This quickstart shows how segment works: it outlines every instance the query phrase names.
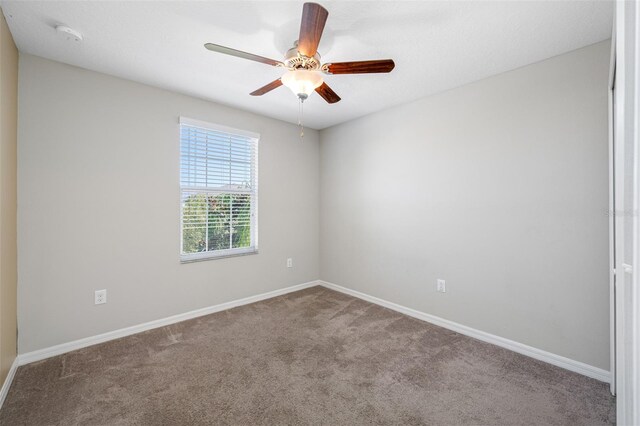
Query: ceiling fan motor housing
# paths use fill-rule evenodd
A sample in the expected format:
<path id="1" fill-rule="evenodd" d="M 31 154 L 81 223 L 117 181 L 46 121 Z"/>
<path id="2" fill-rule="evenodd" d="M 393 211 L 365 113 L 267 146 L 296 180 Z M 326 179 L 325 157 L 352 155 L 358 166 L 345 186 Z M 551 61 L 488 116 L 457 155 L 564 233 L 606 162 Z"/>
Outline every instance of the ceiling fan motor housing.
<path id="1" fill-rule="evenodd" d="M 283 62 L 287 68 L 292 69 L 319 70 L 321 64 L 320 59 L 320 54 L 316 53 L 313 57 L 310 57 L 300 54 L 297 48 L 297 41 L 293 47 L 286 52 L 285 57 Z"/>

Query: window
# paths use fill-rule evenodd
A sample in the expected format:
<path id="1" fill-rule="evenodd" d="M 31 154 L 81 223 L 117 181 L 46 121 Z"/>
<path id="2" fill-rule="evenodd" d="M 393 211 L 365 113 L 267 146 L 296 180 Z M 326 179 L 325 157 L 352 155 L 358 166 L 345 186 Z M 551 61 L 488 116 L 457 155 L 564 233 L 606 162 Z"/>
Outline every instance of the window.
<path id="1" fill-rule="evenodd" d="M 180 118 L 180 178 L 181 200 L 181 261 L 190 261 L 257 252 L 257 147 L 259 135 L 190 119 Z"/>

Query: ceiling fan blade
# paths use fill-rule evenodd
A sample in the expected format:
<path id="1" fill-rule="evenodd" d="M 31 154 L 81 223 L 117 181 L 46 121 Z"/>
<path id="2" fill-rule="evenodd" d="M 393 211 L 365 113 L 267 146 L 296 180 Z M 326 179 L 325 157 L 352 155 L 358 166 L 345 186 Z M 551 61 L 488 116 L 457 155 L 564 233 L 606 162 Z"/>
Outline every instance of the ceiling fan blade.
<path id="1" fill-rule="evenodd" d="M 282 62 L 249 53 L 227 47 L 218 45 L 211 43 L 205 43 L 205 48 L 211 51 L 225 54 L 258 62 L 274 66 L 285 66 Z"/>
<path id="2" fill-rule="evenodd" d="M 258 89 L 251 93 L 249 94 L 252 96 L 260 96 L 273 90 L 281 86 L 282 86 L 281 78 L 276 80 Z"/>
<path id="3" fill-rule="evenodd" d="M 298 43 L 298 50 L 301 54 L 312 58 L 316 53 L 328 15 L 328 11 L 320 5 L 315 3 L 305 3 L 303 7 L 303 11 L 299 36 Z"/>
<path id="4" fill-rule="evenodd" d="M 389 59 L 384 60 L 356 61 L 351 62 L 331 63 L 324 64 L 322 67 L 322 71 L 328 74 L 348 74 L 371 73 L 387 73 L 393 70 L 395 66 L 394 60 Z"/>
<path id="5" fill-rule="evenodd" d="M 341 98 L 325 83 L 324 83 L 315 89 L 315 91 L 323 98 L 329 103 L 332 104 L 337 102 L 341 100 Z"/>

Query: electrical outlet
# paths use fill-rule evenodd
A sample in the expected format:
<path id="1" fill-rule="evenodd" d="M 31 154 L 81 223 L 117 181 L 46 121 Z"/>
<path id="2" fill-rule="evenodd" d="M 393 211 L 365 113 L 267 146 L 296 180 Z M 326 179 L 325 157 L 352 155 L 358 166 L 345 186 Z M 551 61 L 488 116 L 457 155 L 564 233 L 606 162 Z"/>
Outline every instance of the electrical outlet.
<path id="1" fill-rule="evenodd" d="M 440 292 L 445 293 L 446 291 L 446 284 L 445 280 L 441 279 L 437 279 L 437 292 Z"/>
<path id="2" fill-rule="evenodd" d="M 292 258 L 288 258 L 287 261 L 287 268 L 291 268 L 293 267 L 293 263 Z"/>
<path id="3" fill-rule="evenodd" d="M 108 290 L 104 289 L 103 290 L 99 290 L 95 291 L 95 298 L 94 303 L 95 305 L 108 303 L 107 302 L 107 291 Z"/>

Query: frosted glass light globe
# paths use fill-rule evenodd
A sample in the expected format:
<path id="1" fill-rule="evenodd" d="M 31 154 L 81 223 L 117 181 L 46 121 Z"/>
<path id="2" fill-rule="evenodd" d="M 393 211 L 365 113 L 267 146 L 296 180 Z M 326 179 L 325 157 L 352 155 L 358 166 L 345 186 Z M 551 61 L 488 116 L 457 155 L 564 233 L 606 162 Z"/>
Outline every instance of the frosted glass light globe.
<path id="1" fill-rule="evenodd" d="M 322 75 L 318 71 L 302 70 L 294 70 L 292 71 L 287 71 L 281 78 L 282 83 L 290 89 L 295 94 L 302 99 L 306 99 L 313 91 L 323 83 Z"/>

